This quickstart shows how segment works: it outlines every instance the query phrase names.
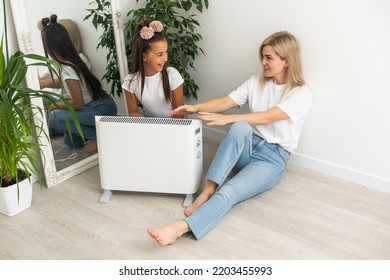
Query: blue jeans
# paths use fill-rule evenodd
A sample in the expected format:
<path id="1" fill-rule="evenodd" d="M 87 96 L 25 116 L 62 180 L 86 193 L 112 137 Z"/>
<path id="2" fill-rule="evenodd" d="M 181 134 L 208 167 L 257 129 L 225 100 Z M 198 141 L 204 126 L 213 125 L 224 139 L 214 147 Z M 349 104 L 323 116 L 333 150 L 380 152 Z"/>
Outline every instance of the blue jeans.
<path id="1" fill-rule="evenodd" d="M 74 111 L 79 122 L 85 141 L 97 139 L 96 138 L 95 116 L 115 116 L 117 113 L 117 107 L 113 99 L 109 98 L 92 101 L 84 105 L 82 109 Z M 57 131 L 64 132 L 69 132 L 66 124 L 66 120 L 69 124 L 71 136 L 67 133 L 64 138 L 64 142 L 69 146 L 75 148 L 84 146 L 84 141 L 76 128 L 68 110 L 56 109 L 51 111 L 49 115 L 50 128 Z"/>
<path id="2" fill-rule="evenodd" d="M 196 239 L 200 239 L 218 224 L 224 215 L 236 204 L 250 198 L 271 188 L 277 184 L 283 176 L 290 153 L 279 146 L 279 145 L 267 143 L 265 140 L 253 133 L 252 128 L 247 122 L 237 122 L 231 126 L 221 143 L 206 176 L 206 180 L 210 180 L 216 183 L 221 187 L 210 197 L 210 199 L 189 216 L 185 220 Z M 229 181 L 225 182 L 226 178 L 231 172 L 236 173 Z"/>

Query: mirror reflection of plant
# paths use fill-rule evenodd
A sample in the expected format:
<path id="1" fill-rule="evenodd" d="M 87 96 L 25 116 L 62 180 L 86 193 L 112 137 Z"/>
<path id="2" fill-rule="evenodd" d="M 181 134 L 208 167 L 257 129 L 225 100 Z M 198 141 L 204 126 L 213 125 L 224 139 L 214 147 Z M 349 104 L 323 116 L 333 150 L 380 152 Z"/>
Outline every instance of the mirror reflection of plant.
<path id="1" fill-rule="evenodd" d="M 101 78 L 111 85 L 111 89 L 110 91 L 111 95 L 115 96 L 115 94 L 120 97 L 122 92 L 121 85 L 121 81 L 119 69 L 118 65 L 117 52 L 115 43 L 114 30 L 112 19 L 111 6 L 110 0 L 96 0 L 89 5 L 96 5 L 98 6 L 87 10 L 90 13 L 83 19 L 86 20 L 92 17 L 92 24 L 97 30 L 99 26 L 103 28 L 103 34 L 99 38 L 100 40 L 97 46 L 97 49 L 101 48 L 105 48 L 108 52 L 106 58 L 107 63 L 105 75 Z"/>
<path id="2" fill-rule="evenodd" d="M 167 29 L 164 35 L 168 38 L 169 49 L 168 51 L 169 63 L 179 71 L 183 77 L 185 82 L 184 89 L 184 95 L 188 98 L 192 97 L 197 99 L 197 92 L 199 88 L 195 81 L 191 76 L 190 71 L 195 70 L 194 63 L 195 57 L 204 51 L 198 46 L 203 37 L 198 33 L 197 28 L 201 26 L 195 18 L 194 8 L 200 12 L 208 8 L 208 0 L 191 0 L 183 1 L 173 0 L 169 1 L 163 0 L 147 0 L 142 2 L 143 7 L 138 8 L 131 10 L 127 14 L 130 18 L 126 25 L 127 31 L 125 35 L 127 56 L 131 57 L 131 43 L 138 29 L 136 28 L 137 24 L 142 18 L 146 17 L 161 21 Z M 92 17 L 92 21 L 95 27 L 102 26 L 105 31 L 101 37 L 98 47 L 106 47 L 109 51 L 107 58 L 108 65 L 106 69 L 105 79 L 109 82 L 113 81 L 112 88 L 120 97 L 121 89 L 121 80 L 118 81 L 119 71 L 117 65 L 115 44 L 110 6 L 109 0 L 96 0 L 90 4 L 97 4 L 97 7 L 89 9 L 89 14 L 85 19 Z M 129 69 L 131 69 L 131 59 L 128 59 Z M 141 1 L 136 0 L 137 3 Z"/>
<path id="3" fill-rule="evenodd" d="M 0 57 L 0 187 L 5 187 L 19 182 L 28 177 L 33 173 L 38 175 L 41 182 L 41 177 L 39 165 L 40 161 L 38 156 L 32 151 L 36 150 L 41 151 L 43 147 L 41 143 L 39 143 L 37 135 L 43 134 L 47 136 L 43 120 L 45 113 L 43 109 L 31 99 L 41 98 L 48 106 L 52 105 L 57 106 L 54 98 L 59 99 L 66 104 L 69 110 L 79 132 L 82 133 L 81 129 L 74 110 L 66 99 L 60 94 L 48 91 L 32 89 L 24 84 L 28 68 L 34 66 L 43 66 L 48 67 L 58 78 L 59 76 L 57 69 L 60 69 L 60 65 L 54 61 L 43 56 L 32 54 L 28 54 L 18 51 L 9 58 L 8 53 L 7 39 L 5 49 L 3 46 L 3 40 L 1 40 L 0 47 L 1 54 Z"/>

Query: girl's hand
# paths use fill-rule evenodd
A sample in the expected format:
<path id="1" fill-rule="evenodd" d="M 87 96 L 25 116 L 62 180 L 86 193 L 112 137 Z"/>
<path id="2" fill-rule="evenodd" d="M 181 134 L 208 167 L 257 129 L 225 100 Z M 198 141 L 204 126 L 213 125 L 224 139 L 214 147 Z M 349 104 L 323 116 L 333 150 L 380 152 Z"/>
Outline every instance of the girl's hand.
<path id="1" fill-rule="evenodd" d="M 225 115 L 214 113 L 203 112 L 199 112 L 198 114 L 198 118 L 202 120 L 207 121 L 207 125 L 216 125 L 223 126 L 232 123 L 229 115 Z"/>

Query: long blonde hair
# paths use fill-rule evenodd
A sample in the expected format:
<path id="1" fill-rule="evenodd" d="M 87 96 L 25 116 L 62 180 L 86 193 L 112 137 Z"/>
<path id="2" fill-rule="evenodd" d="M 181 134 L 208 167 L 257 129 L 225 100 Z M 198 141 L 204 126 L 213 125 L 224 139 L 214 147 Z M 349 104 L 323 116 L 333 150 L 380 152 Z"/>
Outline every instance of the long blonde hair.
<path id="1" fill-rule="evenodd" d="M 300 45 L 297 39 L 291 34 L 285 31 L 281 31 L 273 34 L 266 38 L 261 45 L 259 49 L 259 54 L 261 59 L 263 58 L 262 51 L 265 46 L 271 46 L 279 57 L 283 60 L 288 60 L 288 65 L 286 69 L 286 81 L 284 91 L 285 92 L 294 88 L 305 84 L 303 77 L 302 70 L 302 66 L 300 52 Z M 260 84 L 262 87 L 265 85 L 266 81 L 270 79 L 262 75 L 260 79 Z"/>
<path id="2" fill-rule="evenodd" d="M 75 48 L 78 53 L 82 53 L 82 47 L 81 36 L 78 27 L 76 23 L 70 19 L 61 19 L 57 21 L 60 24 L 65 27 Z"/>

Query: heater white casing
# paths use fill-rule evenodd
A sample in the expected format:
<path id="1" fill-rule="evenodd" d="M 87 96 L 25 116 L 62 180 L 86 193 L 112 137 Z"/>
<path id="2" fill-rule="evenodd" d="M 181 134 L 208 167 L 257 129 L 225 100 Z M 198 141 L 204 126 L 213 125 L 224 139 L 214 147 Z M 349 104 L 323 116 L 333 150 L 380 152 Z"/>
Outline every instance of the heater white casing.
<path id="1" fill-rule="evenodd" d="M 147 192 L 181 194 L 187 195 L 184 205 L 192 203 L 192 195 L 201 187 L 203 172 L 202 126 L 200 120 L 189 119 L 133 117 L 121 116 L 95 116 L 97 135 L 98 151 L 101 186 L 104 192 L 100 200 L 101 203 L 107 203 L 114 190 L 121 191 Z"/>

